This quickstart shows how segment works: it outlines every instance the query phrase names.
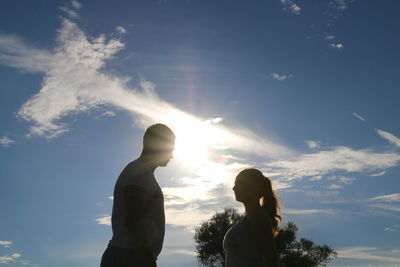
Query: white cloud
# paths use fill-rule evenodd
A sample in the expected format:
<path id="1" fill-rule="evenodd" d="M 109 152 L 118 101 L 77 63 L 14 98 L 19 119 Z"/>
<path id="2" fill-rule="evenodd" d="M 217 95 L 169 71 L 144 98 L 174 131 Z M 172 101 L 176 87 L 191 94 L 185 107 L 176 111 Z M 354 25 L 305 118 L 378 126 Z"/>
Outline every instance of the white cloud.
<path id="1" fill-rule="evenodd" d="M 71 5 L 76 9 L 80 9 L 82 5 L 81 3 L 76 0 L 71 0 Z"/>
<path id="2" fill-rule="evenodd" d="M 347 9 L 348 7 L 348 3 L 352 0 L 334 0 L 330 2 L 330 5 L 338 11 L 342 11 Z"/>
<path id="3" fill-rule="evenodd" d="M 282 213 L 283 212 L 285 214 L 298 214 L 302 215 L 317 214 L 336 214 L 337 212 L 336 210 L 330 209 L 296 209 L 286 208 L 288 209 L 283 209 Z"/>
<path id="4" fill-rule="evenodd" d="M 1 137 L 0 138 L 0 146 L 8 146 L 15 143 L 16 142 L 8 137 L 4 136 L 3 136 Z"/>
<path id="5" fill-rule="evenodd" d="M 3 246 L 7 248 L 11 247 L 12 241 L 1 241 L 0 239 L 0 246 Z"/>
<path id="6" fill-rule="evenodd" d="M 227 128 L 221 125 L 211 125 L 198 118 L 178 109 L 171 104 L 160 99 L 154 90 L 155 85 L 142 79 L 139 89 L 127 87 L 128 78 L 121 78 L 102 71 L 107 61 L 125 46 L 119 39 L 111 39 L 107 41 L 104 35 L 94 38 L 89 38 L 80 30 L 76 24 L 67 19 L 63 19 L 62 26 L 58 31 L 56 48 L 51 52 L 30 48 L 17 39 L 6 36 L 0 36 L 0 63 L 30 71 L 45 72 L 41 90 L 31 98 L 19 109 L 18 116 L 33 123 L 30 134 L 49 138 L 53 138 L 67 131 L 67 125 L 59 121 L 64 118 L 100 106 L 110 105 L 132 113 L 136 115 L 136 120 L 145 126 L 155 122 L 161 122 L 167 124 L 176 132 L 177 136 L 184 136 L 194 138 L 196 143 L 202 142 L 212 146 L 219 145 L 249 153 L 274 157 L 291 154 L 291 150 L 269 139 L 261 137 L 242 127 Z M 38 51 L 40 55 L 37 66 L 32 58 L 38 57 Z M 194 137 L 193 133 L 197 133 Z"/>
<path id="7" fill-rule="evenodd" d="M 283 81 L 291 77 L 291 75 L 285 75 L 276 73 L 272 73 L 271 76 L 272 78 L 276 80 Z"/>
<path id="8" fill-rule="evenodd" d="M 362 121 L 366 121 L 365 118 L 358 114 L 354 112 L 352 113 L 353 115 L 354 116 L 358 119 Z"/>
<path id="9" fill-rule="evenodd" d="M 101 217 L 100 217 L 96 219 L 96 222 L 99 224 L 104 225 L 111 226 L 111 216 L 107 216 L 109 215 Z"/>
<path id="10" fill-rule="evenodd" d="M 17 261 L 15 260 L 21 257 L 21 254 L 18 253 L 14 253 L 9 255 L 0 256 L 0 264 L 7 264 Z"/>
<path id="11" fill-rule="evenodd" d="M 318 141 L 308 140 L 310 141 L 305 141 L 305 142 L 309 148 L 319 148 L 320 146 L 320 142 Z"/>
<path id="12" fill-rule="evenodd" d="M 291 0 L 280 0 L 282 4 L 284 4 L 293 14 L 300 15 L 301 10 L 300 6 L 299 6 Z"/>
<path id="13" fill-rule="evenodd" d="M 373 201 L 377 201 L 392 202 L 400 202 L 400 193 L 395 193 L 397 194 L 393 194 L 383 195 L 371 198 L 369 200 Z"/>
<path id="14" fill-rule="evenodd" d="M 355 180 L 355 178 L 345 177 L 347 176 L 338 175 L 340 176 L 333 176 L 328 179 L 330 180 L 334 180 L 342 184 L 347 185 L 352 184 Z"/>
<path id="15" fill-rule="evenodd" d="M 327 40 L 331 40 L 335 38 L 336 37 L 332 35 L 328 35 L 324 38 Z"/>
<path id="16" fill-rule="evenodd" d="M 396 205 L 380 204 L 372 204 L 370 205 L 369 206 L 369 207 L 381 209 L 395 212 L 400 212 L 400 205 Z"/>
<path id="17" fill-rule="evenodd" d="M 380 129 L 376 129 L 376 132 L 383 138 L 387 140 L 391 143 L 398 147 L 400 147 L 400 138 L 399 138 L 392 134 L 388 132 L 384 131 Z"/>
<path id="18" fill-rule="evenodd" d="M 61 9 L 59 10 L 62 10 L 67 15 L 71 18 L 78 18 L 79 16 L 77 12 L 67 7 L 63 6 L 59 8 Z"/>
<path id="19" fill-rule="evenodd" d="M 371 174 L 369 175 L 371 176 L 381 176 L 385 174 L 386 172 L 387 171 L 382 171 L 377 173 Z"/>
<path id="20" fill-rule="evenodd" d="M 216 118 L 212 118 L 205 120 L 206 121 L 204 122 L 217 124 L 223 121 L 223 118 L 221 117 L 214 117 Z"/>
<path id="21" fill-rule="evenodd" d="M 102 113 L 103 116 L 112 117 L 116 116 L 116 113 L 113 111 L 106 111 Z"/>
<path id="22" fill-rule="evenodd" d="M 349 247 L 341 248 L 336 250 L 338 254 L 338 258 L 344 258 L 362 260 L 375 261 L 385 263 L 400 263 L 400 257 L 393 257 L 392 253 L 385 251 L 381 251 L 379 248 L 375 247 L 363 247 L 359 246 L 361 247 Z"/>
<path id="23" fill-rule="evenodd" d="M 333 184 L 331 185 L 326 188 L 334 190 L 338 190 L 343 188 L 343 185 L 335 184 Z"/>
<path id="24" fill-rule="evenodd" d="M 290 180 L 293 179 L 305 177 L 312 177 L 325 175 L 336 171 L 357 172 L 368 172 L 385 169 L 396 166 L 400 161 L 400 154 L 392 152 L 375 152 L 368 149 L 356 150 L 347 147 L 342 146 L 338 147 L 334 147 L 330 150 L 323 150 L 315 153 L 305 154 L 301 154 L 291 159 L 265 163 L 271 173 L 274 173 L 275 176 L 284 177 Z"/>
<path id="25" fill-rule="evenodd" d="M 398 232 L 400 228 L 400 225 L 395 225 L 391 227 L 385 227 L 384 230 L 386 232 Z M 399 253 L 400 251 L 396 252 L 394 253 Z"/>
<path id="26" fill-rule="evenodd" d="M 32 47 L 26 46 L 21 39 L 15 36 L 9 35 L 0 35 L 0 64 L 8 66 L 17 68 L 24 71 L 31 72 L 46 72 L 51 68 L 54 63 L 54 59 L 52 54 L 45 50 Z"/>
<path id="27" fill-rule="evenodd" d="M 179 254 L 191 256 L 195 257 L 197 254 L 194 250 L 184 249 L 173 249 L 165 248 L 167 249 L 163 249 L 163 255 L 166 256 Z"/>
<path id="28" fill-rule="evenodd" d="M 117 32 L 121 34 L 125 34 L 127 32 L 125 28 L 121 26 L 117 26 L 116 29 Z"/>
<path id="29" fill-rule="evenodd" d="M 330 46 L 329 47 L 336 49 L 338 49 L 339 50 L 344 48 L 344 45 L 340 43 L 332 43 L 328 45 Z"/>

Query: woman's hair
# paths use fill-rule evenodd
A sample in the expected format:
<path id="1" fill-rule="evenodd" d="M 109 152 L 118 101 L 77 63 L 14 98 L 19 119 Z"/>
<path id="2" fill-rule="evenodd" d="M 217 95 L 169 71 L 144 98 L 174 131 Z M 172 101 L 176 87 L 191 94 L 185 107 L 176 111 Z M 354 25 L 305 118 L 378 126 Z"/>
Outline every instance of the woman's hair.
<path id="1" fill-rule="evenodd" d="M 262 172 L 257 169 L 245 169 L 238 174 L 237 178 L 244 178 L 245 183 L 249 184 L 254 191 L 260 194 L 260 205 L 270 217 L 272 222 L 273 231 L 275 235 L 278 234 L 279 230 L 278 224 L 281 220 L 280 211 L 280 202 L 278 196 L 272 188 L 271 180 L 267 177 L 264 176 Z"/>

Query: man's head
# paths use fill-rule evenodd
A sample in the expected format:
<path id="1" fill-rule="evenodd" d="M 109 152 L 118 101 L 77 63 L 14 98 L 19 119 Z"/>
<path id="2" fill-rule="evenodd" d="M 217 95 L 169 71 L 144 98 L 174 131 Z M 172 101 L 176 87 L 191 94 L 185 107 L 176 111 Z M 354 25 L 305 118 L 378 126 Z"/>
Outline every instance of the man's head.
<path id="1" fill-rule="evenodd" d="M 143 139 L 143 150 L 142 155 L 147 159 L 152 161 L 152 165 L 159 166 L 166 166 L 171 158 L 173 158 L 173 153 L 175 146 L 175 135 L 169 127 L 163 124 L 158 123 L 151 126 L 146 129 Z"/>

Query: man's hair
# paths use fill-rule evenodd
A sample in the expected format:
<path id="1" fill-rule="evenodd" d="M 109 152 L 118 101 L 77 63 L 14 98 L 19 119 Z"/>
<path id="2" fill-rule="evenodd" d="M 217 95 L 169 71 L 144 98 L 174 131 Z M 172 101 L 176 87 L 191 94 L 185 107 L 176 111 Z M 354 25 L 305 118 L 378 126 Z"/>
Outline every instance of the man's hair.
<path id="1" fill-rule="evenodd" d="M 167 126 L 163 124 L 159 123 L 152 125 L 147 128 L 143 137 L 143 150 L 151 152 L 163 150 L 165 149 L 165 145 L 169 144 L 175 141 L 175 135 L 171 129 Z"/>

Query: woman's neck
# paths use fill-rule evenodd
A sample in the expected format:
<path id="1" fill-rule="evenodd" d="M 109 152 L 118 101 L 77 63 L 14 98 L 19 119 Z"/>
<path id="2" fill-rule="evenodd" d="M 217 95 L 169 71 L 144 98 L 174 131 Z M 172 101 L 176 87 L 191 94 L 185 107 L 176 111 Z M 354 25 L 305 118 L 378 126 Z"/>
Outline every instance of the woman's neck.
<path id="1" fill-rule="evenodd" d="M 255 212 L 259 211 L 260 207 L 261 209 L 260 204 L 256 201 L 252 202 L 249 202 L 243 203 L 245 207 L 245 210 L 246 214 L 253 214 Z"/>

